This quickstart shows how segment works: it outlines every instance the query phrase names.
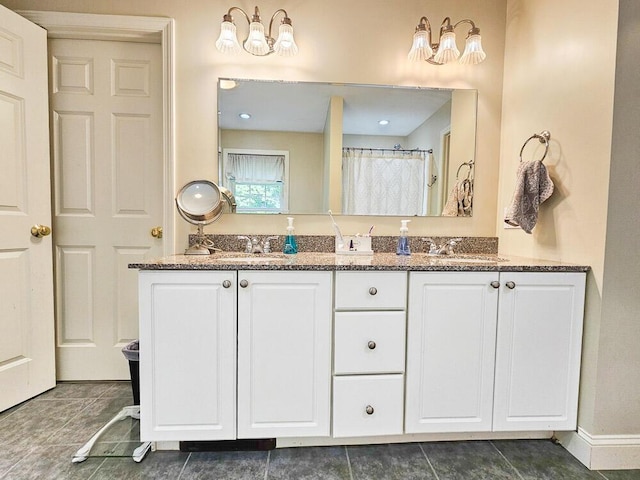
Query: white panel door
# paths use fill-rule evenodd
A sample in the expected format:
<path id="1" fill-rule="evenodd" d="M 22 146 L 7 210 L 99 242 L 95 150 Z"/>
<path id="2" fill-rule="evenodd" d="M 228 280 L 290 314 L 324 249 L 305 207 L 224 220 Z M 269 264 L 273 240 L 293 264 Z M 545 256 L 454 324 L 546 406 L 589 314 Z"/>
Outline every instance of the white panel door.
<path id="1" fill-rule="evenodd" d="M 34 224 L 51 225 L 47 79 L 46 31 L 0 5 L 0 147 L 2 151 L 0 155 L 0 412 L 55 386 L 52 248 L 50 235 L 38 238 L 31 235 L 31 228 Z"/>
<path id="2" fill-rule="evenodd" d="M 498 279 L 498 272 L 458 272 L 454 273 L 434 272 L 430 273 L 410 273 L 410 287 L 409 291 L 405 429 L 406 433 L 431 432 L 455 432 L 490 431 L 492 423 L 493 385 L 498 289 L 490 284 Z"/>
<path id="3" fill-rule="evenodd" d="M 329 436 L 330 430 L 332 296 L 332 272 L 276 272 L 240 271 L 238 275 L 239 284 L 238 293 L 238 438 L 256 438 L 298 436 Z"/>
<path id="4" fill-rule="evenodd" d="M 58 379 L 65 380 L 127 379 L 129 375 L 126 361 L 120 351 L 125 344 L 138 337 L 137 273 L 126 267 L 130 263 L 162 255 L 162 239 L 151 236 L 151 229 L 160 225 L 163 217 L 162 113 L 162 62 L 160 44 L 56 39 L 49 44 L 52 109 L 52 136 L 55 246 Z"/>
<path id="5" fill-rule="evenodd" d="M 494 431 L 551 430 L 572 430 L 576 428 L 586 274 L 582 273 L 510 273 L 501 273 L 501 285 L 496 354 Z"/>
<path id="6" fill-rule="evenodd" d="M 216 272 L 173 272 L 141 271 L 140 276 L 140 293 L 141 327 L 140 335 L 141 421 L 141 438 L 146 441 L 222 440 L 235 438 L 236 428 L 236 271 Z"/>

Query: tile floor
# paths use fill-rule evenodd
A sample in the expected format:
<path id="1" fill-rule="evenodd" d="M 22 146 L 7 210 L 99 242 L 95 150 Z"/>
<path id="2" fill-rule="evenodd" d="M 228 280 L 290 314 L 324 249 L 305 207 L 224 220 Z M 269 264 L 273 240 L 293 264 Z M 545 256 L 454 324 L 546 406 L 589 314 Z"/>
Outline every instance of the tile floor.
<path id="1" fill-rule="evenodd" d="M 202 480 L 206 479 L 243 480 L 381 480 L 385 479 L 472 480 L 480 479 L 495 480 L 507 479 L 524 480 L 640 480 L 640 470 L 590 472 L 561 447 L 545 440 L 451 442 L 281 449 L 256 452 L 191 453 L 173 452 L 150 452 L 140 465 L 125 457 L 92 457 L 79 464 L 72 464 L 71 459 L 76 450 L 124 406 L 132 403 L 129 382 L 105 382 L 101 383 L 61 383 L 54 389 L 0 414 L 0 479 L 32 479 L 92 480 L 157 479 Z M 106 435 L 99 449 L 113 452 L 137 436 L 137 421 L 125 419 Z"/>

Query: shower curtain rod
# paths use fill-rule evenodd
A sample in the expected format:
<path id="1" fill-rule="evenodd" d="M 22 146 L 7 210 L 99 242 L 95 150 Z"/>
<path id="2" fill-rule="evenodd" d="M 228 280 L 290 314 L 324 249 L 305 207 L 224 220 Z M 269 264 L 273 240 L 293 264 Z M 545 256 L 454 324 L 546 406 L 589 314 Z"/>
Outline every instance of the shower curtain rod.
<path id="1" fill-rule="evenodd" d="M 396 149 L 376 148 L 354 147 L 343 147 L 343 150 L 365 150 L 374 151 L 397 152 L 407 153 L 412 152 L 422 152 L 431 154 L 433 153 L 433 149 L 424 150 L 420 149 Z"/>

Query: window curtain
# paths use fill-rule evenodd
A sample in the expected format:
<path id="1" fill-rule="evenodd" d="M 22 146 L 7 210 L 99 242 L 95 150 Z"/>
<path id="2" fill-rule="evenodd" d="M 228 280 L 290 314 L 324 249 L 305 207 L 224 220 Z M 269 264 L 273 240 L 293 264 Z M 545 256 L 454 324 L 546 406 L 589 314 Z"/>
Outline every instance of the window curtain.
<path id="1" fill-rule="evenodd" d="M 343 213 L 354 215 L 398 215 L 409 216 L 425 214 L 425 181 L 427 153 L 423 151 L 387 151 L 352 148 L 344 148 L 342 162 L 343 194 Z"/>
<path id="2" fill-rule="evenodd" d="M 268 155 L 237 153 L 228 153 L 225 168 L 225 176 L 232 191 L 235 191 L 235 183 L 253 183 L 268 184 L 280 182 L 284 182 L 285 170 L 285 160 L 283 155 Z"/>

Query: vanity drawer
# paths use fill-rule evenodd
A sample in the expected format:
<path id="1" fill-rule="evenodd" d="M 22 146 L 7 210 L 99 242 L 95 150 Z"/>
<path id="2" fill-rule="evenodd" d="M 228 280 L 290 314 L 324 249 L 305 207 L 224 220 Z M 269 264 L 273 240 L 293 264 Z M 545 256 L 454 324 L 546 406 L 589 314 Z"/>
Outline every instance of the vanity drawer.
<path id="1" fill-rule="evenodd" d="M 334 374 L 393 373 L 403 373 L 405 368 L 405 338 L 406 316 L 404 311 L 389 311 L 385 312 L 335 312 L 334 342 Z"/>
<path id="2" fill-rule="evenodd" d="M 334 377 L 333 406 L 333 437 L 350 437 L 403 434 L 403 375 L 368 375 L 366 376 L 354 376 Z"/>
<path id="3" fill-rule="evenodd" d="M 407 294 L 407 272 L 337 272 L 335 286 L 335 308 L 343 310 L 354 309 L 405 309 Z"/>

